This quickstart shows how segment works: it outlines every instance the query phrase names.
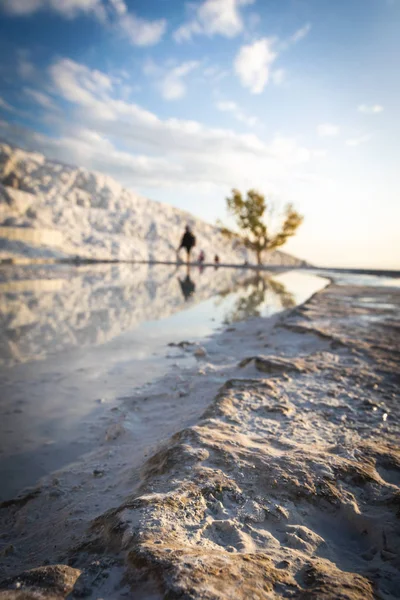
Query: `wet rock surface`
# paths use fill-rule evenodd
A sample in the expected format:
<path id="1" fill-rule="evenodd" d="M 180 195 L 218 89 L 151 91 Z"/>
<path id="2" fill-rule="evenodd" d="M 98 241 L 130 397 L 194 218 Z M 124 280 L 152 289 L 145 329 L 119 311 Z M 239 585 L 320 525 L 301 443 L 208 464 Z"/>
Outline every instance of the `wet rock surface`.
<path id="1" fill-rule="evenodd" d="M 229 368 L 221 355 L 204 366 L 206 376 L 194 381 L 187 401 L 194 400 L 206 378 L 217 372 L 225 378 L 216 395 L 210 397 L 202 416 L 165 441 L 142 465 L 139 483 L 123 502 L 94 519 L 85 535 L 64 552 L 64 558 L 86 583 L 60 595 L 118 598 L 128 595 L 145 599 L 246 599 L 251 598 L 348 599 L 397 598 L 400 587 L 400 478 L 399 419 L 400 290 L 331 286 L 312 298 L 305 306 L 288 313 L 270 329 L 263 331 L 261 319 L 253 320 L 225 333 L 224 345 L 234 357 L 234 366 Z M 16 521 L 35 498 L 25 506 L 6 507 Z M 21 598 L 8 579 L 2 586 L 10 598 Z M 363 301 L 365 295 L 393 308 L 382 310 Z M 18 568 L 14 555 L 8 558 L 10 571 Z"/>

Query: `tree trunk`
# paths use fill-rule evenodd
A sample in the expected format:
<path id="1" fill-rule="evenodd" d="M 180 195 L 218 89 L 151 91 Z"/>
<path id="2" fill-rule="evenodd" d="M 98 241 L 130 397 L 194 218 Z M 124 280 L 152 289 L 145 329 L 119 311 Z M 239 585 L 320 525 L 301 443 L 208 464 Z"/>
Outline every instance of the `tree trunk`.
<path id="1" fill-rule="evenodd" d="M 256 251 L 257 257 L 257 264 L 260 265 L 262 264 L 261 256 L 262 254 L 260 250 L 258 250 Z"/>

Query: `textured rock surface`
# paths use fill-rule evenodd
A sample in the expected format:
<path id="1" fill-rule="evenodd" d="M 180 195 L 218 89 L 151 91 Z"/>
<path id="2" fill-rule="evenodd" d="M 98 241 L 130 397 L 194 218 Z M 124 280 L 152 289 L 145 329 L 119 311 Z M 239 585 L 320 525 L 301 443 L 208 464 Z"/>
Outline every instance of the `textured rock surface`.
<path id="1" fill-rule="evenodd" d="M 204 250 L 207 261 L 212 262 L 215 254 L 219 254 L 222 263 L 241 263 L 245 260 L 253 261 L 253 256 L 239 242 L 226 240 L 215 227 L 171 206 L 149 200 L 123 188 L 120 184 L 108 176 L 49 161 L 42 155 L 13 148 L 5 144 L 0 144 L 0 258 L 58 258 L 76 256 L 97 259 L 154 260 L 176 260 L 175 252 L 185 225 L 191 223 L 197 238 L 196 256 L 200 249 Z M 282 252 L 273 251 L 265 257 L 265 262 L 273 264 L 298 265 L 302 262 Z"/>
<path id="2" fill-rule="evenodd" d="M 74 587 L 78 578 L 81 574 L 79 570 L 63 565 L 52 565 L 29 570 L 18 576 L 12 577 L 2 583 L 3 590 L 0 593 L 0 599 L 5 600 L 13 598 L 19 600 L 56 600 L 67 597 Z"/>
<path id="3" fill-rule="evenodd" d="M 399 479 L 400 475 L 398 379 L 399 336 L 395 313 L 400 301 L 400 293 L 373 292 L 388 306 L 386 319 L 374 320 L 373 310 L 355 289 L 330 288 L 281 323 L 275 342 L 274 355 L 253 357 L 240 368 L 248 369 L 244 377 L 228 380 L 197 424 L 178 433 L 144 465 L 140 490 L 118 508 L 95 520 L 89 545 L 93 550 L 108 548 L 122 552 L 135 583 L 152 580 L 161 597 L 218 599 L 231 598 L 396 598 L 400 583 Z M 296 324 L 309 328 L 307 333 L 284 335 L 283 330 Z M 384 334 L 385 344 L 378 343 Z"/>

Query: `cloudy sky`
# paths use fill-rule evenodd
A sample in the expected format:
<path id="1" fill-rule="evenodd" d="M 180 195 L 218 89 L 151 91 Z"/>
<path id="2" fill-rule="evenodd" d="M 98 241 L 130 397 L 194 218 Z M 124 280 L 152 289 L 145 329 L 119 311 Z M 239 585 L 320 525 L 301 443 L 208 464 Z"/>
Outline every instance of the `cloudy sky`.
<path id="1" fill-rule="evenodd" d="M 211 222 L 226 218 L 224 198 L 232 187 L 260 189 L 277 205 L 292 201 L 305 216 L 305 222 L 297 237 L 285 249 L 320 265 L 400 268 L 400 189 L 398 172 L 400 155 L 400 0 L 90 0 L 0 0 L 0 138 L 40 150 L 50 157 L 111 174 L 128 187 L 157 200 L 171 203 Z"/>

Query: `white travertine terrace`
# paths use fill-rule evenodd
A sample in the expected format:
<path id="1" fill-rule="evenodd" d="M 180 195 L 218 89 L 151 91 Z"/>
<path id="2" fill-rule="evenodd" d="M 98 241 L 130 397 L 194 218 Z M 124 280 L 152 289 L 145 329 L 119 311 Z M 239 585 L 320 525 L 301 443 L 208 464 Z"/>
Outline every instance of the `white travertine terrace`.
<path id="1" fill-rule="evenodd" d="M 216 227 L 172 206 L 147 199 L 132 191 L 123 188 L 117 181 L 106 175 L 47 160 L 43 155 L 14 148 L 6 144 L 0 144 L 0 258 L 66 258 L 78 256 L 82 258 L 105 260 L 176 260 L 175 251 L 184 227 L 188 223 L 192 225 L 197 239 L 196 253 L 203 249 L 207 260 L 212 261 L 215 254 L 219 254 L 221 261 L 227 263 L 241 263 L 254 260 L 253 255 L 236 240 L 226 240 Z M 300 265 L 301 261 L 282 252 L 272 251 L 264 258 L 267 264 Z"/>

